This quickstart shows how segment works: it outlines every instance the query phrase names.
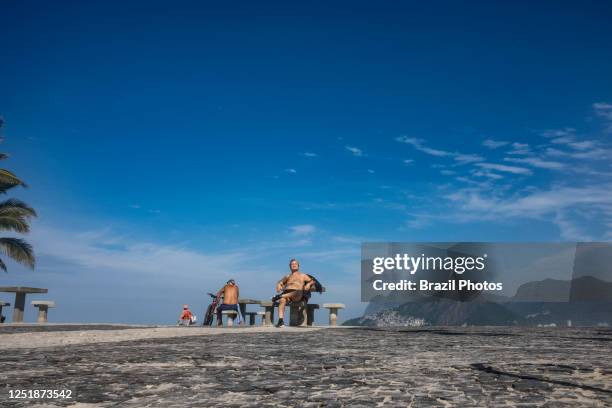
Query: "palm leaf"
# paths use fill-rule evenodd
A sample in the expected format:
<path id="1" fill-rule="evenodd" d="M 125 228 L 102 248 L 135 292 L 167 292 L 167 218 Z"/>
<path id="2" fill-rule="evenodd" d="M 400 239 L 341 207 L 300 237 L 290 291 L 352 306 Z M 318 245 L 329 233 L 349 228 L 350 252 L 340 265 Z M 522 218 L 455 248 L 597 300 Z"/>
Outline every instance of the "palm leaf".
<path id="1" fill-rule="evenodd" d="M 8 155 L 4 153 L 0 153 L 0 160 L 3 160 L 8 158 L 9 157 Z M 0 268 L 1 270 L 1 266 Z"/>
<path id="2" fill-rule="evenodd" d="M 22 217 L 6 216 L 0 216 L 0 230 L 9 230 L 14 231 L 20 233 L 28 233 L 30 230 L 27 220 Z"/>
<path id="3" fill-rule="evenodd" d="M 4 187 L 3 190 L 16 186 L 20 186 L 27 187 L 27 185 L 14 174 L 6 169 L 0 169 L 0 186 Z M 9 187 L 7 188 L 3 186 Z"/>
<path id="4" fill-rule="evenodd" d="M 8 199 L 0 203 L 0 217 L 26 217 L 24 218 L 36 217 L 37 215 L 36 211 L 23 201 L 16 199 Z"/>
<path id="5" fill-rule="evenodd" d="M 33 251 L 32 246 L 22 239 L 9 237 L 0 238 L 0 251 L 14 260 L 33 269 L 35 265 L 35 257 Z"/>
<path id="6" fill-rule="evenodd" d="M 7 272 L 7 268 L 3 261 L 0 258 L 0 269 L 1 269 L 5 272 Z"/>

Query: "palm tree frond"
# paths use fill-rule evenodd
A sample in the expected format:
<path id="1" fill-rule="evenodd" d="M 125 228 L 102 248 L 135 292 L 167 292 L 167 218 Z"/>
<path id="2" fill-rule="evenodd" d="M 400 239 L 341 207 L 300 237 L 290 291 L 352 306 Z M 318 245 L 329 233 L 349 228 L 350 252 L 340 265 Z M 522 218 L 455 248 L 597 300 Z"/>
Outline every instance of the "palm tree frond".
<path id="1" fill-rule="evenodd" d="M 0 160 L 4 160 L 8 158 L 9 157 L 8 155 L 4 153 L 0 153 Z"/>
<path id="2" fill-rule="evenodd" d="M 9 230 L 14 231 L 20 233 L 28 233 L 30 230 L 28 222 L 22 217 L 4 216 L 0 216 L 0 230 Z"/>
<path id="3" fill-rule="evenodd" d="M 8 186 L 20 186 L 27 187 L 27 185 L 13 173 L 5 169 L 0 169 L 0 184 Z"/>
<path id="4" fill-rule="evenodd" d="M 28 218 L 38 216 L 35 210 L 24 202 L 20 200 L 16 199 L 11 199 L 0 202 L 0 217 L 23 217 Z"/>
<path id="5" fill-rule="evenodd" d="M 0 269 L 2 269 L 6 274 L 7 272 L 7 268 L 3 261 L 2 260 L 1 258 L 0 261 Z"/>
<path id="6" fill-rule="evenodd" d="M 35 265 L 35 257 L 33 251 L 32 246 L 22 239 L 9 237 L 0 238 L 0 251 L 14 260 L 33 269 Z"/>

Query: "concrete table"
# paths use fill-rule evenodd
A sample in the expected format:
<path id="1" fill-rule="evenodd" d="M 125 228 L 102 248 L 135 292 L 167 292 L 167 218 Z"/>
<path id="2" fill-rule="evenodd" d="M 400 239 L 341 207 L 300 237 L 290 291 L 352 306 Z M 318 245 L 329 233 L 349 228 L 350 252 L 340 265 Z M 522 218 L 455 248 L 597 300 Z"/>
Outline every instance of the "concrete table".
<path id="1" fill-rule="evenodd" d="M 260 301 L 259 300 L 242 298 L 238 299 L 238 303 L 240 310 L 241 315 L 244 319 L 246 311 L 246 308 L 248 304 L 255 304 L 259 305 Z"/>
<path id="2" fill-rule="evenodd" d="M 340 303 L 326 303 L 328 304 L 323 304 L 323 307 L 329 309 L 329 325 L 332 326 L 336 326 L 337 322 L 337 314 L 339 309 L 341 309 L 345 308 L 345 305 Z"/>
<path id="3" fill-rule="evenodd" d="M 40 323 L 46 323 L 47 321 L 48 308 L 54 308 L 55 306 L 55 302 L 53 301 L 32 301 L 31 304 L 39 309 L 37 322 Z"/>
<path id="4" fill-rule="evenodd" d="M 0 323 L 3 323 L 3 321 L 1 321 L 2 317 L 2 311 L 3 307 L 10 306 L 10 303 L 0 300 Z"/>
<path id="5" fill-rule="evenodd" d="M 15 293 L 15 298 L 13 316 L 13 323 L 19 323 L 23 322 L 23 318 L 25 306 L 25 300 L 26 294 L 33 293 L 48 293 L 48 289 L 44 288 L 20 287 L 0 287 L 0 292 L 10 292 Z"/>

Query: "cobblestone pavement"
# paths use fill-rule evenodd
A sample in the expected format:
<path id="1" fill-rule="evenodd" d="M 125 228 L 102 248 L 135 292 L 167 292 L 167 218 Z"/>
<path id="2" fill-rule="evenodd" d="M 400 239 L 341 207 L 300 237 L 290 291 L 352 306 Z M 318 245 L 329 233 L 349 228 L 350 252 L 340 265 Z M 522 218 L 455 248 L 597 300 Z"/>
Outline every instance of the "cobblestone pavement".
<path id="1" fill-rule="evenodd" d="M 113 406 L 129 407 L 156 406 L 170 407 L 201 406 L 404 406 L 422 407 L 429 406 L 612 406 L 612 329 L 488 328 L 436 328 L 403 330 L 337 329 L 316 331 L 255 333 L 241 332 L 212 336 L 198 336 L 28 349 L 4 350 L 0 358 L 0 406 L 44 405 Z M 75 398 L 71 400 L 26 401 L 9 399 L 9 389 L 73 389 Z"/>

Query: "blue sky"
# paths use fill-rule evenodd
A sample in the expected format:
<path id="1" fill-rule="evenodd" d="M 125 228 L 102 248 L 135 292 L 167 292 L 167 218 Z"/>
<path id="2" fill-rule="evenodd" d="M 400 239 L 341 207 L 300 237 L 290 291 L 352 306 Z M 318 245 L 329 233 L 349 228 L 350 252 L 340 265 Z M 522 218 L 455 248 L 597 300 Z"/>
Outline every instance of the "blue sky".
<path id="1" fill-rule="evenodd" d="M 359 2 L 302 4 L 235 2 L 229 5 L 200 2 L 170 3 L 58 2 L 51 4 L 11 1 L 3 3 L 0 56 L 0 113 L 6 121 L 2 149 L 12 156 L 4 165 L 24 178 L 31 188 L 11 194 L 30 202 L 40 213 L 30 237 L 38 256 L 38 269 L 30 273 L 12 263 L 0 283 L 48 287 L 59 306 L 52 316 L 61 321 L 171 322 L 183 302 L 204 308 L 203 290 L 213 290 L 229 277 L 237 278 L 245 296 L 267 298 L 291 257 L 301 258 L 303 269 L 318 276 L 330 290 L 317 301 L 342 301 L 348 305 L 343 317 L 358 316 L 365 306 L 359 302 L 359 247 L 361 241 L 549 241 L 610 240 L 612 236 L 612 46 L 611 7 L 606 1 L 577 4 L 545 3 L 384 3 Z"/>

